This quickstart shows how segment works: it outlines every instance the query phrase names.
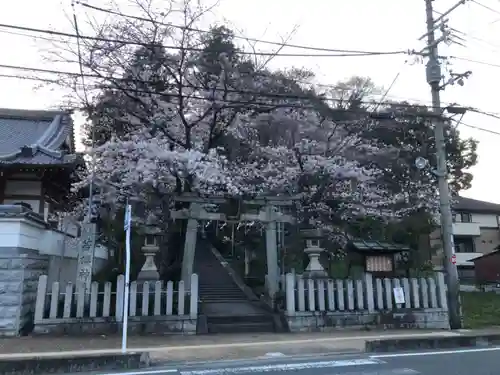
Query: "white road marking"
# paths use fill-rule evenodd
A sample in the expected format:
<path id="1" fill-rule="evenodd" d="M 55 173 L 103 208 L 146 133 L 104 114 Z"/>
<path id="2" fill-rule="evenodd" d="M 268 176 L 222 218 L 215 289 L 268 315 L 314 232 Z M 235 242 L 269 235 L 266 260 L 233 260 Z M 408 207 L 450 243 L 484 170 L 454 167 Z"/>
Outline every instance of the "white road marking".
<path id="1" fill-rule="evenodd" d="M 262 357 L 266 358 L 270 358 L 283 357 L 287 356 L 283 353 L 279 352 L 268 352 L 270 353 L 267 353 Z"/>
<path id="2" fill-rule="evenodd" d="M 151 375 L 158 374 L 171 373 L 178 372 L 178 370 L 176 369 L 165 369 L 159 370 L 150 370 L 136 371 L 126 372 L 112 373 L 108 373 L 98 374 L 101 375 Z"/>
<path id="3" fill-rule="evenodd" d="M 374 371 L 349 372 L 348 375 L 414 375 L 421 374 L 421 373 L 415 370 L 406 368 L 403 368 L 399 369 L 382 369 Z M 336 374 L 328 374 L 331 375 L 346 375 L 346 373 L 338 373 Z"/>
<path id="4" fill-rule="evenodd" d="M 375 355 L 371 355 L 370 358 L 377 359 L 389 358 L 406 357 L 430 356 L 437 355 L 461 354 L 468 353 L 483 352 L 500 351 L 500 347 L 488 347 L 484 348 L 461 349 L 440 351 L 425 352 L 403 353 L 385 354 Z"/>
<path id="5" fill-rule="evenodd" d="M 338 373 L 330 373 L 327 375 L 416 375 L 421 373 L 417 371 L 412 369 L 404 368 L 400 368 L 402 369 L 381 369 L 373 371 L 366 371 L 354 372 L 344 373 L 346 372 Z"/>
<path id="6" fill-rule="evenodd" d="M 256 366 L 218 368 L 210 369 L 205 369 L 185 371 L 180 371 L 180 375 L 211 375 L 233 373 L 233 374 L 242 373 L 278 372 L 279 371 L 292 371 L 312 369 L 342 367 L 353 366 L 372 365 L 384 363 L 383 361 L 372 359 L 353 359 L 351 360 L 325 361 L 283 364 L 256 365 Z"/>

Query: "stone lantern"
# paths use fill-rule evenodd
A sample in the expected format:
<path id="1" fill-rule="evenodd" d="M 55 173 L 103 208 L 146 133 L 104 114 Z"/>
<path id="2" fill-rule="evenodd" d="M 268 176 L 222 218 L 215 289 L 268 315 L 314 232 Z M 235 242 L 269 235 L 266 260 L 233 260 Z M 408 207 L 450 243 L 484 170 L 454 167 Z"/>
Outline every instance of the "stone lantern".
<path id="1" fill-rule="evenodd" d="M 137 281 L 141 282 L 148 281 L 155 281 L 159 280 L 159 273 L 157 267 L 155 263 L 155 257 L 160 249 L 159 244 L 160 242 L 161 232 L 158 228 L 147 226 L 143 231 L 144 240 L 144 244 L 141 249 L 145 256 L 145 261 L 137 277 Z"/>
<path id="2" fill-rule="evenodd" d="M 304 252 L 308 255 L 309 259 L 309 263 L 304 272 L 304 278 L 318 278 L 327 277 L 328 275 L 319 261 L 321 253 L 325 251 L 320 245 L 320 241 L 323 236 L 320 229 L 304 229 L 300 231 L 302 236 L 305 240 L 305 247 Z"/>

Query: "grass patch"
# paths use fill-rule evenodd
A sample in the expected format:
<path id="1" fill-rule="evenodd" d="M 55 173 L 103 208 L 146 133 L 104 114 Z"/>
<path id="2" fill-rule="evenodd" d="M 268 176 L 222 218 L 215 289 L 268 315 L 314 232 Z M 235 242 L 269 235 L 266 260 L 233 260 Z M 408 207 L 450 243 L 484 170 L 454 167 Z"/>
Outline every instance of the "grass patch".
<path id="1" fill-rule="evenodd" d="M 492 327 L 493 326 L 500 326 L 500 295 L 493 292 L 461 292 L 461 299 L 464 324 L 464 328 L 472 329 Z"/>

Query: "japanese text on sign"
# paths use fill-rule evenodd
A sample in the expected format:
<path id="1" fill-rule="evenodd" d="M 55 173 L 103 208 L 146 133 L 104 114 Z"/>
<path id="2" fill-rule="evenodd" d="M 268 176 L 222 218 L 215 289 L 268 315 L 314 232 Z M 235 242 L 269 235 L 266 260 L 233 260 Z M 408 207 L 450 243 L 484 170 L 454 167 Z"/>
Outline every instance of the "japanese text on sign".
<path id="1" fill-rule="evenodd" d="M 88 289 L 90 286 L 92 274 L 93 261 L 95 242 L 95 224 L 91 223 L 82 224 L 82 233 L 80 238 L 79 249 L 78 261 L 77 280 L 78 283 L 83 283 Z"/>
<path id="2" fill-rule="evenodd" d="M 396 304 L 404 304 L 405 302 L 405 298 L 403 290 L 403 288 L 399 287 L 394 287 L 393 290 L 394 299 Z"/>

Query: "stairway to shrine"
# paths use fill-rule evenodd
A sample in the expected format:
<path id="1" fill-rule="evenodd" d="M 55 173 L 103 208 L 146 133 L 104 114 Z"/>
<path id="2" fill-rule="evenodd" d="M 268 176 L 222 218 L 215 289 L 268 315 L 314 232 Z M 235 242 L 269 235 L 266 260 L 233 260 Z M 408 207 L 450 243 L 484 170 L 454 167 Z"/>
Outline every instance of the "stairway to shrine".
<path id="1" fill-rule="evenodd" d="M 212 252 L 211 245 L 206 241 L 199 240 L 196 249 L 194 265 L 194 270 L 199 276 L 199 294 L 201 302 L 201 313 L 206 316 L 208 329 L 208 333 L 234 333 L 257 332 L 275 332 L 280 330 L 279 317 L 267 310 L 257 298 L 251 299 L 236 283 L 226 269 Z"/>

